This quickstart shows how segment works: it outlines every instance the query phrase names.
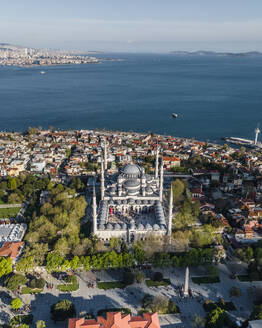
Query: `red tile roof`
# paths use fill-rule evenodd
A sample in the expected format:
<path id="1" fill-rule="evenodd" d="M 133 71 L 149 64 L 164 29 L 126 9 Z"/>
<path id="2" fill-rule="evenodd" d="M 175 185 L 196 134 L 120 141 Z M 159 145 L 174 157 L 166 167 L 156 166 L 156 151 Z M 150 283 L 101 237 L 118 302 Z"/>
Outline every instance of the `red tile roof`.
<path id="1" fill-rule="evenodd" d="M 9 257 L 13 260 L 18 256 L 19 252 L 19 251 L 24 244 L 24 242 L 5 242 L 3 246 L 0 249 L 0 256 Z"/>
<path id="2" fill-rule="evenodd" d="M 158 317 L 158 313 L 146 313 L 142 316 L 136 316 L 132 317 L 128 314 L 123 315 L 119 312 L 108 312 L 106 318 L 99 316 L 96 321 L 95 319 L 89 319 L 85 320 L 84 318 L 75 318 L 69 319 L 68 328 L 160 328 Z"/>

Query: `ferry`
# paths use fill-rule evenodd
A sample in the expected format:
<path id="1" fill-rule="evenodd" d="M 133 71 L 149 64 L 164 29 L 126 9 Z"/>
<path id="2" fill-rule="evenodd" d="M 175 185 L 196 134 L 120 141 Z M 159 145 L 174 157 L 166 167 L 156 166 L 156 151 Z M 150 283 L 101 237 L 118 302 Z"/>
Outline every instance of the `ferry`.
<path id="1" fill-rule="evenodd" d="M 178 116 L 178 114 L 174 113 L 172 113 L 172 117 L 175 118 L 179 117 Z"/>
<path id="2" fill-rule="evenodd" d="M 39 73 L 43 75 L 47 73 L 45 71 L 41 71 L 41 72 Z"/>

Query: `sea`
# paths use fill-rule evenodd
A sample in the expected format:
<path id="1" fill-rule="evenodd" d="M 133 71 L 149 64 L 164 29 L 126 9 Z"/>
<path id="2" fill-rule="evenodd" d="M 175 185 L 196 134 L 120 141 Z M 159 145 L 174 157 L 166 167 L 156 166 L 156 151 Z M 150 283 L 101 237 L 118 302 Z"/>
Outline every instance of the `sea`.
<path id="1" fill-rule="evenodd" d="M 45 129 L 51 126 L 57 129 L 99 129 L 153 133 L 221 143 L 224 136 L 233 136 L 254 139 L 254 130 L 258 124 L 262 124 L 262 56 L 203 56 L 164 54 L 137 54 L 116 53 L 95 55 L 105 60 L 98 64 L 52 66 L 40 67 L 0 67 L 0 131 L 24 131 L 29 127 L 41 127 Z M 172 118 L 172 113 L 178 113 L 178 119 Z"/>

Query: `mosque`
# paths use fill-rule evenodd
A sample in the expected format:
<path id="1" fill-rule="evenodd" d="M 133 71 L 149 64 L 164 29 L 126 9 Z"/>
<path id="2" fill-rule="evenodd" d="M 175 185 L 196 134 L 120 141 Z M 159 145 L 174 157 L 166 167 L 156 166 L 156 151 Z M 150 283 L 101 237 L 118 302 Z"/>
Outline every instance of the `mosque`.
<path id="1" fill-rule="evenodd" d="M 154 175 L 145 174 L 144 169 L 135 164 L 128 164 L 115 174 L 109 176 L 105 180 L 105 171 L 107 168 L 107 150 L 105 145 L 104 153 L 104 157 L 101 162 L 101 199 L 97 208 L 95 187 L 93 190 L 93 234 L 105 242 L 109 241 L 111 237 L 116 237 L 129 243 L 138 240 L 143 240 L 153 235 L 160 238 L 165 235 L 171 236 L 172 224 L 173 197 L 171 188 L 169 203 L 169 210 L 166 215 L 163 205 L 163 163 L 159 159 L 159 151 L 157 148 L 155 171 Z"/>

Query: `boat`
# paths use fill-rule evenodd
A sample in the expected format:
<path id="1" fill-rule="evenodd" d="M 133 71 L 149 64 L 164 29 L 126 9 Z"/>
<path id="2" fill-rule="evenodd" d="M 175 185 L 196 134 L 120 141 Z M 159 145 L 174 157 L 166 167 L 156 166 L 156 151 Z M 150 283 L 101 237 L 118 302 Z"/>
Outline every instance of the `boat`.
<path id="1" fill-rule="evenodd" d="M 45 71 L 41 71 L 41 72 L 39 73 L 43 75 L 47 73 Z"/>
<path id="2" fill-rule="evenodd" d="M 172 117 L 175 118 L 179 117 L 178 116 L 178 114 L 174 113 L 172 113 Z"/>

